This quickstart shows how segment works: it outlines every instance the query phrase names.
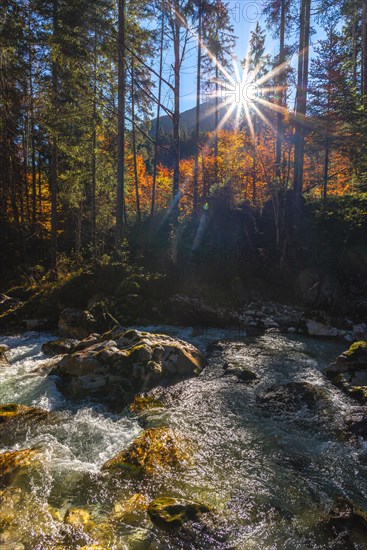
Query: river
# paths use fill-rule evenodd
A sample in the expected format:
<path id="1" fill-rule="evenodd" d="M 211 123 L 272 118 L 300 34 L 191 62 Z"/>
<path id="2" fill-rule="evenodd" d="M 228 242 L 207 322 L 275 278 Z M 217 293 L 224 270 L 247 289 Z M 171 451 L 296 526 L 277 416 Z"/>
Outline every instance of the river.
<path id="1" fill-rule="evenodd" d="M 142 492 L 150 500 L 161 494 L 179 496 L 203 502 L 213 508 L 228 536 L 226 542 L 212 544 L 198 540 L 191 548 L 279 549 L 344 548 L 341 539 L 321 537 L 316 523 L 330 508 L 336 495 L 344 495 L 367 510 L 367 448 L 360 442 L 351 441 L 345 434 L 344 419 L 356 406 L 323 376 L 322 371 L 345 347 L 333 342 L 271 333 L 255 337 L 213 329 L 202 332 L 193 329 L 161 326 L 146 328 L 155 332 L 166 332 L 195 344 L 204 351 L 209 341 L 220 340 L 222 345 L 207 356 L 210 361 L 200 376 L 180 382 L 166 389 L 165 407 L 148 410 L 138 416 L 130 413 L 116 415 L 93 403 L 74 404 L 65 399 L 56 388 L 54 379 L 34 370 L 47 360 L 41 350 L 41 344 L 53 338 L 51 334 L 33 333 L 1 337 L 0 342 L 9 346 L 8 357 L 11 365 L 0 370 L 0 403 L 20 403 L 58 412 L 57 417 L 19 430 L 0 442 L 0 452 L 36 447 L 43 451 L 42 468 L 22 481 L 20 501 L 7 502 L 15 515 L 5 520 L 0 511 L 0 547 L 6 550 L 76 548 L 100 544 L 109 549 L 190 548 L 186 543 L 173 542 L 168 535 L 152 525 L 147 515 L 142 516 L 137 524 L 120 522 L 117 528 L 107 521 L 116 503 Z M 111 480 L 99 474 L 103 463 L 128 446 L 144 427 L 167 426 L 193 441 L 193 464 L 178 476 L 167 470 L 158 479 L 140 480 Z M 269 388 L 290 382 L 307 382 L 318 388 L 322 399 L 316 408 L 304 406 L 288 407 L 264 402 L 260 398 Z M 69 507 L 88 509 L 99 529 L 80 533 L 66 544 L 62 520 Z M 256 383 L 244 384 L 232 375 L 224 375 L 223 365 L 226 361 L 241 363 L 258 375 Z M 357 542 L 351 548 L 367 548 L 367 543 Z"/>

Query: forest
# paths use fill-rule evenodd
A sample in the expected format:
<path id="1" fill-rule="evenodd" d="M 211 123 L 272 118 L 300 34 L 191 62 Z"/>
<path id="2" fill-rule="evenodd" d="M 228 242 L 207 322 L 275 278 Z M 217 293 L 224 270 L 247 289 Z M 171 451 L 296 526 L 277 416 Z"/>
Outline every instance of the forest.
<path id="1" fill-rule="evenodd" d="M 232 234 L 242 233 L 234 214 L 242 211 L 247 234 L 238 238 L 256 250 L 270 239 L 278 261 L 284 262 L 286 248 L 305 239 L 302 227 L 308 205 L 314 216 L 353 217 L 352 224 L 365 227 L 367 157 L 366 146 L 367 43 L 365 2 L 270 1 L 256 6 L 257 24 L 247 23 L 243 6 L 238 30 L 251 26 L 246 54 L 242 60 L 235 56 L 234 7 L 219 0 L 187 2 L 145 2 L 6 0 L 1 7 L 1 144 L 0 221 L 2 240 L 1 276 L 8 282 L 34 267 L 56 279 L 59 259 L 71 258 L 78 264 L 118 258 L 125 248 L 150 258 L 155 245 L 166 261 L 176 263 L 179 253 L 186 263 L 203 241 L 213 242 L 209 231 L 194 238 L 206 212 L 219 233 L 226 212 L 233 212 Z M 188 118 L 180 107 L 186 80 L 195 80 L 196 95 Z M 264 209 L 269 228 L 259 226 L 258 218 Z M 273 54 L 266 53 L 265 40 L 271 38 Z"/>
<path id="2" fill-rule="evenodd" d="M 367 542 L 367 0 L 0 0 L 0 549 L 10 550 L 366 550 Z"/>

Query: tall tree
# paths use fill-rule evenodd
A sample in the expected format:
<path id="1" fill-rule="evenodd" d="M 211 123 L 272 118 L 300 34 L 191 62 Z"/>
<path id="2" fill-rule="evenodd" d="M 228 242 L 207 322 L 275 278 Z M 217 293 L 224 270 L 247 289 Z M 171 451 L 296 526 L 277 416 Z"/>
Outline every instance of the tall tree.
<path id="1" fill-rule="evenodd" d="M 308 83 L 309 61 L 310 27 L 310 20 L 311 0 L 301 0 L 300 6 L 299 27 L 298 69 L 295 112 L 295 132 L 294 139 L 295 143 L 294 152 L 294 178 L 293 185 L 295 197 L 295 206 L 294 217 L 295 225 L 299 225 L 301 212 L 301 205 L 303 185 L 304 159 L 305 133 L 305 122 L 307 103 L 307 91 Z"/>
<path id="2" fill-rule="evenodd" d="M 117 115 L 118 121 L 117 144 L 117 188 L 116 219 L 115 242 L 117 253 L 121 245 L 124 234 L 124 210 L 125 188 L 125 105 L 126 83 L 126 69 L 125 30 L 125 0 L 119 0 L 118 3 L 118 111 Z"/>
<path id="3" fill-rule="evenodd" d="M 348 93 L 347 83 L 343 71 L 343 60 L 340 37 L 335 30 L 333 21 L 329 21 L 326 31 L 327 38 L 320 41 L 314 50 L 315 56 L 311 61 L 309 95 L 309 110 L 314 119 L 312 141 L 324 150 L 323 185 L 323 196 L 326 200 L 328 189 L 330 158 L 334 147 L 344 141 L 341 111 L 341 104 L 342 96 Z"/>
<path id="4" fill-rule="evenodd" d="M 213 2 L 206 5 L 205 12 L 202 23 L 202 31 L 203 39 L 208 51 L 208 55 L 203 56 L 203 63 L 208 83 L 208 89 L 214 96 L 215 129 L 214 150 L 215 157 L 217 160 L 218 154 L 218 133 L 220 125 L 219 121 L 221 88 L 222 82 L 227 82 L 225 71 L 229 68 L 236 40 L 233 27 L 230 16 L 228 4 L 220 0 L 214 0 Z M 218 180 L 218 162 L 216 161 L 215 166 L 216 179 Z"/>

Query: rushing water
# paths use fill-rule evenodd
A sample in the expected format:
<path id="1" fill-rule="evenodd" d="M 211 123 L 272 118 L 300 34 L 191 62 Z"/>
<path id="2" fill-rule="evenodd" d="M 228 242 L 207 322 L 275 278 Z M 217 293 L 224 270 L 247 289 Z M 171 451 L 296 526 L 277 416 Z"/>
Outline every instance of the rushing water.
<path id="1" fill-rule="evenodd" d="M 138 525 L 130 521 L 112 522 L 114 506 L 137 493 L 144 493 L 150 500 L 162 494 L 184 497 L 204 502 L 214 509 L 229 537 L 223 548 L 250 549 L 276 549 L 345 548 L 338 539 L 320 539 L 316 525 L 323 513 L 329 510 L 336 496 L 343 494 L 367 510 L 367 480 L 366 451 L 361 442 L 354 442 L 345 436 L 344 419 L 354 405 L 329 383 L 322 374 L 323 370 L 343 349 L 335 343 L 276 334 L 248 337 L 210 329 L 205 335 L 188 328 L 149 327 L 156 332 L 167 332 L 193 343 L 205 351 L 207 342 L 220 339 L 224 349 L 211 352 L 207 366 L 199 377 L 184 381 L 165 389 L 165 407 L 148 410 L 138 416 L 128 413 L 118 416 L 88 402 L 78 406 L 66 400 L 57 390 L 53 379 L 36 369 L 47 360 L 41 351 L 42 343 L 53 338 L 48 334 L 27 333 L 21 336 L 0 338 L 10 349 L 8 355 L 11 365 L 0 370 L 0 403 L 16 402 L 59 412 L 56 416 L 20 431 L 0 443 L 0 452 L 36 447 L 43 453 L 42 468 L 23 481 L 21 497 L 8 504 L 16 518 L 5 521 L 0 512 L 0 527 L 4 532 L 0 539 L 0 547 L 6 550 L 74 548 L 100 543 L 104 548 L 119 549 L 178 548 L 177 543 L 152 525 L 145 512 L 138 520 Z M 164 470 L 158 480 L 117 480 L 99 473 L 102 464 L 128 445 L 147 426 L 169 426 L 193 441 L 194 464 L 179 474 Z M 265 406 L 257 399 L 272 385 L 306 381 L 322 390 L 322 405 L 316 411 L 303 407 L 281 412 Z M 69 507 L 89 509 L 96 527 L 65 541 L 63 518 Z M 248 385 L 240 382 L 232 375 L 224 376 L 222 367 L 225 361 L 239 362 L 258 374 L 258 382 Z M 215 548 L 198 540 L 192 548 Z M 351 547 L 367 548 L 363 541 Z"/>

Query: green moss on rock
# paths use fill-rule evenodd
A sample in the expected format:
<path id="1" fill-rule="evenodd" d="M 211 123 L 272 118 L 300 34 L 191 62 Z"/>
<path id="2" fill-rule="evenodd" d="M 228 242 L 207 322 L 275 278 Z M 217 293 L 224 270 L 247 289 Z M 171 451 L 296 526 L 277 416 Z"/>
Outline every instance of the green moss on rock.
<path id="1" fill-rule="evenodd" d="M 190 449 L 188 440 L 175 434 L 170 428 L 152 428 L 145 431 L 137 438 L 133 442 L 129 448 L 119 453 L 103 465 L 102 469 L 122 472 L 129 475 L 140 475 L 153 476 L 163 469 L 171 468 L 178 468 L 189 464 L 192 459 L 192 449 Z"/>
<path id="2" fill-rule="evenodd" d="M 365 341 L 356 341 L 358 342 L 354 342 L 344 354 L 348 357 L 353 358 L 358 356 L 363 355 L 367 357 L 367 342 Z"/>
<path id="3" fill-rule="evenodd" d="M 149 516 L 153 523 L 162 528 L 168 530 L 176 529 L 191 521 L 199 522 L 202 515 L 210 512 L 210 508 L 201 503 L 192 501 L 165 496 L 162 496 L 157 498 L 149 504 L 148 511 Z"/>

